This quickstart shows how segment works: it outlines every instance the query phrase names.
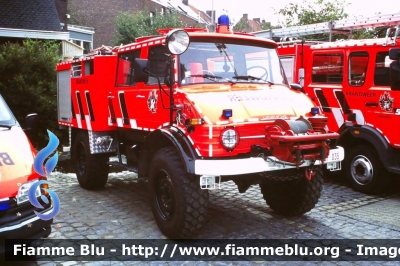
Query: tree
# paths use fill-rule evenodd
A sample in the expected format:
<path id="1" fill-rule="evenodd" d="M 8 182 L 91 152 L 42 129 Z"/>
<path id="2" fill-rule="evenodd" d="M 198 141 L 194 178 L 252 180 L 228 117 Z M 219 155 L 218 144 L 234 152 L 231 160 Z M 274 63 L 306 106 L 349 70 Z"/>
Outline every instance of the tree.
<path id="1" fill-rule="evenodd" d="M 21 43 L 6 43 L 0 46 L 0 93 L 4 98 L 19 122 L 23 125 L 25 116 L 30 113 L 38 113 L 40 118 L 40 123 L 41 129 L 38 143 L 33 143 L 43 147 L 47 144 L 46 138 L 47 138 L 46 128 L 61 137 L 57 122 L 57 100 L 56 77 L 55 68 L 59 58 L 58 52 L 60 44 L 54 41 L 36 41 L 28 39 Z"/>
<path id="2" fill-rule="evenodd" d="M 345 9 L 348 5 L 347 1 L 333 0 L 305 0 L 300 4 L 296 3 L 296 4 L 291 3 L 287 5 L 282 9 L 279 10 L 278 13 L 284 16 L 284 22 L 280 22 L 284 27 L 288 27 L 327 22 L 331 20 L 338 20 L 343 19 L 348 17 L 348 15 L 345 11 Z M 329 34 L 316 34 L 314 35 L 306 36 L 305 39 L 311 39 L 315 40 L 328 39 Z M 343 38 L 343 34 L 339 36 L 336 36 L 337 40 Z"/>
<path id="3" fill-rule="evenodd" d="M 116 19 L 115 23 L 117 31 L 115 44 L 118 45 L 122 44 L 126 44 L 134 42 L 137 37 L 153 35 L 158 35 L 157 30 L 164 28 L 174 28 L 185 27 L 184 23 L 180 19 L 179 14 L 175 12 L 168 14 L 163 15 L 158 12 L 152 17 L 149 16 L 149 12 L 145 11 L 138 11 L 133 13 L 131 12 L 120 12 Z"/>
<path id="4" fill-rule="evenodd" d="M 285 19 L 282 26 L 286 27 L 304 25 L 325 22 L 332 20 L 336 20 L 343 19 L 348 17 L 348 15 L 345 11 L 345 9 L 348 4 L 346 1 L 332 0 L 316 0 L 312 2 L 308 0 L 304 0 L 302 4 L 295 4 L 291 3 L 283 8 L 279 10 L 278 14 L 284 15 Z"/>

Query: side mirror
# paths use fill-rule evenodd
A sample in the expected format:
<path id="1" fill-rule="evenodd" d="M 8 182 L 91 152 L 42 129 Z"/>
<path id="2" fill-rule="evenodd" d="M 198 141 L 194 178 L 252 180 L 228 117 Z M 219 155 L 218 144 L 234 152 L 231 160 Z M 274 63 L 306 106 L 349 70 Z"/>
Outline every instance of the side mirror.
<path id="1" fill-rule="evenodd" d="M 169 32 L 166 37 L 166 41 L 165 42 L 170 52 L 170 53 L 174 54 L 179 55 L 183 53 L 187 50 L 190 43 L 190 39 L 188 33 L 184 30 L 180 29 L 176 29 Z"/>
<path id="2" fill-rule="evenodd" d="M 34 113 L 32 114 L 28 114 L 25 119 L 25 126 L 24 131 L 28 137 L 31 141 L 31 142 L 35 142 L 38 136 L 39 121 L 39 117 L 38 114 Z"/>
<path id="3" fill-rule="evenodd" d="M 400 62 L 398 61 L 393 61 L 390 65 L 390 81 L 391 89 L 394 90 L 400 90 Z"/>
<path id="4" fill-rule="evenodd" d="M 393 48 L 389 50 L 389 56 L 390 60 L 400 60 L 400 49 L 398 48 Z"/>
<path id="5" fill-rule="evenodd" d="M 297 84 L 289 84 L 290 88 L 294 90 L 304 92 L 303 87 L 301 85 Z"/>
<path id="6" fill-rule="evenodd" d="M 134 69 L 133 78 L 134 82 L 143 82 L 147 83 L 149 78 L 149 76 L 147 72 L 148 62 L 148 60 L 146 59 L 136 59 L 134 60 L 133 69 Z"/>

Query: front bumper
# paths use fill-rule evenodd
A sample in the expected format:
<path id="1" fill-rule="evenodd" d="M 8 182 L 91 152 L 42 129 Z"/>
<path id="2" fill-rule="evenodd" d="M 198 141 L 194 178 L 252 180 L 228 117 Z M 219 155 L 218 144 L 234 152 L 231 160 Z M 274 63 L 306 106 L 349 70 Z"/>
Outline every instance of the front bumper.
<path id="1" fill-rule="evenodd" d="M 207 160 L 195 160 L 195 174 L 198 175 L 225 176 L 239 175 L 272 171 L 296 168 L 296 165 L 291 163 L 286 163 L 277 159 L 276 157 L 272 156 L 266 157 L 254 157 L 239 159 L 229 159 L 221 160 L 223 159 Z M 328 158 L 324 162 L 324 164 L 330 163 L 341 162 L 344 158 L 344 149 L 338 146 L 334 149 L 330 149 Z M 318 160 L 314 162 L 310 160 L 305 160 L 299 167 L 306 167 L 312 165 L 319 165 L 323 163 Z"/>
<path id="2" fill-rule="evenodd" d="M 23 204 L 26 206 L 19 206 L 15 208 L 10 209 L 0 214 L 0 254 L 4 254 L 6 252 L 5 239 L 39 239 L 48 236 L 51 232 L 51 224 L 53 223 L 53 219 L 47 220 L 43 220 L 38 217 L 33 211 L 34 210 L 38 211 L 44 214 L 48 214 L 53 212 L 53 207 L 49 206 L 43 210 L 38 210 L 28 203 L 29 204 Z"/>

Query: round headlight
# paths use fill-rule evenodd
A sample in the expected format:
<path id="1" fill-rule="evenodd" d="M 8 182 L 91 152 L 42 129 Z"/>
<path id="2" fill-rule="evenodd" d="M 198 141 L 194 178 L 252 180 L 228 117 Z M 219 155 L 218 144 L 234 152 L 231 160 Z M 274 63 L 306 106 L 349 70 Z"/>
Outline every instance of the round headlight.
<path id="1" fill-rule="evenodd" d="M 166 37 L 166 43 L 170 52 L 173 54 L 179 55 L 185 52 L 187 49 L 189 45 L 190 41 L 189 36 L 187 32 L 181 29 L 176 29 L 169 32 Z"/>
<path id="2" fill-rule="evenodd" d="M 233 150 L 237 145 L 238 143 L 239 137 L 237 131 L 232 128 L 228 128 L 224 130 L 223 130 L 221 134 L 220 140 L 223 147 L 229 151 Z"/>

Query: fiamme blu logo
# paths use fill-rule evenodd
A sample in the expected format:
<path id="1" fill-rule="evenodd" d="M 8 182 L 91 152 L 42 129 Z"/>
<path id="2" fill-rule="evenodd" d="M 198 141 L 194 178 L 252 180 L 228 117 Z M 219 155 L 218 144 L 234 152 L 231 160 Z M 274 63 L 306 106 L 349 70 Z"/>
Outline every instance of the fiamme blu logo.
<path id="1" fill-rule="evenodd" d="M 46 147 L 39 151 L 34 161 L 34 168 L 35 172 L 44 177 L 46 177 L 51 174 L 57 164 L 58 160 L 58 155 L 57 151 L 52 157 L 50 157 L 47 161 L 45 165 L 44 164 L 45 159 L 54 152 L 57 148 L 59 144 L 59 140 L 51 131 L 47 130 L 49 137 L 49 142 Z M 56 216 L 60 209 L 60 202 L 58 197 L 56 193 L 50 190 L 45 188 L 45 190 L 50 196 L 53 202 L 53 212 L 46 214 L 39 213 L 41 212 L 34 211 L 37 216 L 43 220 L 49 220 Z M 41 204 L 37 199 L 35 192 L 38 187 L 43 184 L 48 184 L 47 180 L 41 180 L 34 183 L 30 188 L 28 192 L 28 197 L 31 204 L 37 208 L 41 209 L 45 208 Z M 48 199 L 45 195 L 41 195 L 41 199 L 45 204 L 49 203 Z"/>

